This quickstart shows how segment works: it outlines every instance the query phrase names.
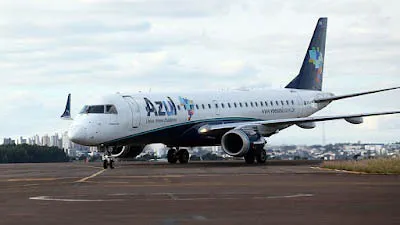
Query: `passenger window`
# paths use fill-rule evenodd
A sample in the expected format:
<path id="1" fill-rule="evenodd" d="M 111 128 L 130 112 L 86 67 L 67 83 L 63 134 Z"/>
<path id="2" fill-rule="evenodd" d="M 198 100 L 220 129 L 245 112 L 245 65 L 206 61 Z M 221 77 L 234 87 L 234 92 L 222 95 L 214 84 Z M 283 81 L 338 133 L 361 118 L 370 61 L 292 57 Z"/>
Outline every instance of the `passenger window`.
<path id="1" fill-rule="evenodd" d="M 218 108 L 218 104 L 215 104 L 215 107 Z"/>
<path id="2" fill-rule="evenodd" d="M 196 105 L 196 109 L 199 109 L 199 107 L 197 103 Z"/>
<path id="3" fill-rule="evenodd" d="M 184 109 L 187 110 L 186 105 L 183 105 Z"/>
<path id="4" fill-rule="evenodd" d="M 245 101 L 245 106 L 248 107 L 248 103 L 246 102 Z"/>
<path id="5" fill-rule="evenodd" d="M 285 101 L 281 100 L 281 105 L 284 106 L 284 102 Z"/>
<path id="6" fill-rule="evenodd" d="M 104 105 L 92 105 L 94 106 L 89 106 L 88 111 L 86 112 L 90 113 L 94 113 L 99 114 L 101 113 L 104 114 Z"/>
<path id="7" fill-rule="evenodd" d="M 294 105 L 294 101 L 292 99 L 291 101 L 292 105 Z"/>
<path id="8" fill-rule="evenodd" d="M 258 103 L 256 102 L 254 103 L 256 107 L 258 107 Z"/>
<path id="9" fill-rule="evenodd" d="M 180 105 L 177 105 L 178 110 L 181 110 Z"/>
<path id="10" fill-rule="evenodd" d="M 243 106 L 241 102 L 239 103 L 240 107 L 244 107 Z"/>
<path id="11" fill-rule="evenodd" d="M 265 102 L 265 106 L 268 106 L 268 104 L 266 100 Z"/>
<path id="12" fill-rule="evenodd" d="M 234 106 L 236 109 L 237 107 L 237 105 L 235 101 Z"/>
<path id="13" fill-rule="evenodd" d="M 221 103 L 222 108 L 226 107 L 224 105 L 224 103 Z"/>
<path id="14" fill-rule="evenodd" d="M 263 107 L 264 106 L 262 101 L 260 101 L 260 105 Z"/>
<path id="15" fill-rule="evenodd" d="M 286 101 L 287 105 L 289 105 L 289 101 L 287 99 Z"/>
<path id="16" fill-rule="evenodd" d="M 275 101 L 276 105 L 279 106 L 279 102 L 277 101 Z"/>
<path id="17" fill-rule="evenodd" d="M 229 108 L 231 108 L 231 107 L 230 103 L 227 103 Z"/>
<path id="18" fill-rule="evenodd" d="M 209 109 L 211 109 L 211 104 L 208 104 Z"/>
<path id="19" fill-rule="evenodd" d="M 202 109 L 205 109 L 205 105 L 203 103 L 202 105 Z"/>
<path id="20" fill-rule="evenodd" d="M 273 106 L 273 101 L 270 101 L 270 105 Z"/>
<path id="21" fill-rule="evenodd" d="M 106 105 L 106 113 L 111 114 L 118 114 L 115 106 L 113 105 Z"/>

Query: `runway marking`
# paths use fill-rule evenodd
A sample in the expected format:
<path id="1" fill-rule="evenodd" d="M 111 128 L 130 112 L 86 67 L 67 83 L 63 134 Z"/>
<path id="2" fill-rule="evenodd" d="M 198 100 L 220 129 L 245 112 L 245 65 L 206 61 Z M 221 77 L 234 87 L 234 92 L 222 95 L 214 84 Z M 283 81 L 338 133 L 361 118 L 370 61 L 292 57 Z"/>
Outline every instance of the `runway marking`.
<path id="1" fill-rule="evenodd" d="M 63 178 L 16 178 L 14 179 L 9 179 L 6 181 L 11 182 L 20 182 L 24 181 L 22 182 L 31 181 L 52 181 L 61 179 Z"/>
<path id="2" fill-rule="evenodd" d="M 31 197 L 28 199 L 32 200 L 49 201 L 54 201 L 71 202 L 96 202 L 113 201 L 125 201 L 121 199 L 80 199 L 56 198 L 49 196 L 38 196 L 36 197 Z"/>
<path id="3" fill-rule="evenodd" d="M 270 199 L 283 198 L 291 198 L 306 197 L 312 197 L 315 195 L 313 194 L 295 194 L 293 195 L 274 196 L 270 196 L 264 197 Z M 254 197 L 254 199 L 260 199 L 260 198 L 262 199 L 263 197 Z"/>
<path id="4" fill-rule="evenodd" d="M 248 196 L 225 196 L 222 194 L 214 196 L 207 197 L 203 196 L 194 197 L 184 196 L 180 196 L 176 193 L 164 193 L 142 194 L 115 193 L 117 194 L 109 194 L 109 196 L 134 196 L 137 198 L 112 199 L 96 199 L 74 198 L 66 198 L 47 196 L 42 196 L 30 197 L 29 200 L 49 201 L 72 202 L 94 202 L 117 201 L 194 201 L 217 200 L 237 200 L 241 199 L 256 200 L 279 199 L 283 199 L 307 197 L 313 197 L 315 194 L 306 194 L 302 193 L 290 195 L 272 196 L 252 196 L 254 197 Z M 145 198 L 144 197 L 148 196 L 167 196 L 168 198 L 149 199 Z"/>
<path id="5" fill-rule="evenodd" d="M 172 193 L 166 193 L 167 197 L 168 196 L 173 200 L 179 200 L 179 198 Z"/>
<path id="6" fill-rule="evenodd" d="M 122 178 L 126 179 L 133 178 L 181 178 L 185 176 L 183 175 L 134 175 L 132 176 L 112 176 L 112 178 Z"/>
<path id="7" fill-rule="evenodd" d="M 89 176 L 76 181 L 75 182 L 75 183 L 79 183 L 84 182 L 101 174 L 107 170 L 103 169 Z"/>
<path id="8" fill-rule="evenodd" d="M 376 173 L 370 173 L 355 171 L 344 170 L 334 169 L 327 168 L 317 167 L 311 167 L 309 168 L 314 169 L 326 171 L 330 171 L 339 172 L 353 174 L 378 174 Z"/>

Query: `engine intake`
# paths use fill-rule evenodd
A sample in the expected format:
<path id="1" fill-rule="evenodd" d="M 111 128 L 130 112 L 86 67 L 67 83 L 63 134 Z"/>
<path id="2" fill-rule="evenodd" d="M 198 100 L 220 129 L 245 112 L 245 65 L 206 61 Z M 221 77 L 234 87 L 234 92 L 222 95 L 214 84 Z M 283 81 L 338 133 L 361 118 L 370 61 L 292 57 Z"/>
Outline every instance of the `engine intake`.
<path id="1" fill-rule="evenodd" d="M 260 139 L 260 135 L 256 132 L 253 130 L 234 129 L 229 131 L 222 136 L 221 143 L 223 151 L 228 154 L 232 156 L 239 157 L 241 157 L 247 154 L 247 153 L 250 149 L 252 144 Z"/>

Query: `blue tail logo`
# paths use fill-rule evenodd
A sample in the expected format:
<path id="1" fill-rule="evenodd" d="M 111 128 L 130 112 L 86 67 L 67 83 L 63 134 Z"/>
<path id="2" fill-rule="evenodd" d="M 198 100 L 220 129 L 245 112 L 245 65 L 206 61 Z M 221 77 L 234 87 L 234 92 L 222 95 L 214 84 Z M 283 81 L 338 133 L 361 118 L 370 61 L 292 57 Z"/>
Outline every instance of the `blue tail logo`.
<path id="1" fill-rule="evenodd" d="M 316 72 L 316 76 L 315 78 L 316 82 L 321 82 L 322 78 L 323 66 L 323 56 L 320 51 L 319 47 L 312 47 L 312 49 L 308 51 L 309 55 L 309 63 L 311 63 L 314 65 Z"/>

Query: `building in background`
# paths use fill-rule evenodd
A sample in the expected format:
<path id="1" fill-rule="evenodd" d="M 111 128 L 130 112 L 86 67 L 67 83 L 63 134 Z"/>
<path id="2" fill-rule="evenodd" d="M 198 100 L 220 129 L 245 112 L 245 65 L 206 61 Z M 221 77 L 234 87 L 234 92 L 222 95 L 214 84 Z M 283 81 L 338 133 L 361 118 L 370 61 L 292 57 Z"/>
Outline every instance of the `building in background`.
<path id="1" fill-rule="evenodd" d="M 43 137 L 42 135 L 42 142 L 41 140 L 42 146 L 50 146 L 50 138 L 46 133 Z"/>
<path id="2" fill-rule="evenodd" d="M 3 141 L 3 145 L 15 145 L 16 144 L 15 140 L 14 140 L 10 138 L 4 138 Z"/>

